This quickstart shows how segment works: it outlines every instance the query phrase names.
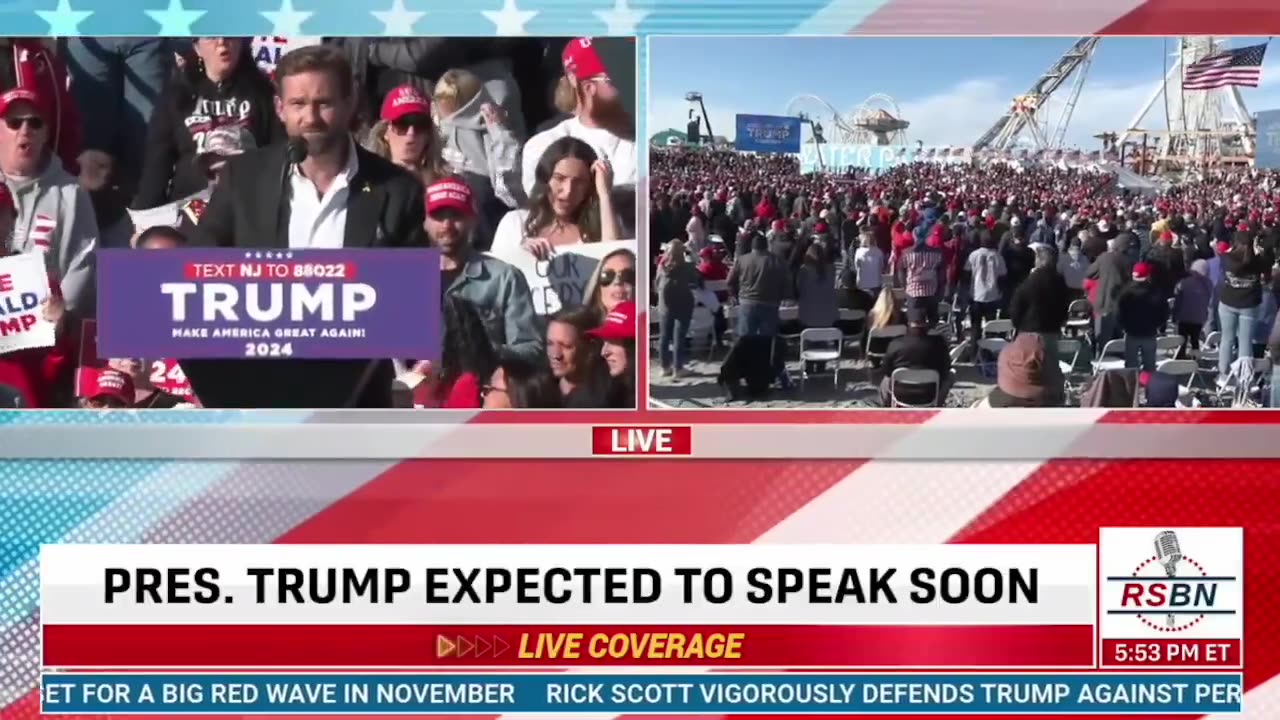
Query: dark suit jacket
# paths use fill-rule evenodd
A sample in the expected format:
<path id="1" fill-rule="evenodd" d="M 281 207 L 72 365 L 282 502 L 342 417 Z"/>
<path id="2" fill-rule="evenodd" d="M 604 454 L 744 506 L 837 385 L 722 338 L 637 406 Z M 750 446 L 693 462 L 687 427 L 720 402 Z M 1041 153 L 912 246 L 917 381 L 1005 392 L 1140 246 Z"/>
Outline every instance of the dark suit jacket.
<path id="1" fill-rule="evenodd" d="M 204 406 L 216 408 L 291 408 L 392 407 L 391 388 L 394 373 L 390 360 L 351 361 L 343 360 L 192 360 L 180 360 L 196 395 Z M 285 145 L 278 145 L 252 151 L 230 161 L 198 225 L 192 246 L 288 249 L 289 205 L 284 195 Z M 382 158 L 357 147 L 358 168 L 348 200 L 344 244 L 347 249 L 367 247 L 425 247 L 423 188 L 416 178 Z M 406 309 L 406 318 L 412 318 L 412 309 Z"/>

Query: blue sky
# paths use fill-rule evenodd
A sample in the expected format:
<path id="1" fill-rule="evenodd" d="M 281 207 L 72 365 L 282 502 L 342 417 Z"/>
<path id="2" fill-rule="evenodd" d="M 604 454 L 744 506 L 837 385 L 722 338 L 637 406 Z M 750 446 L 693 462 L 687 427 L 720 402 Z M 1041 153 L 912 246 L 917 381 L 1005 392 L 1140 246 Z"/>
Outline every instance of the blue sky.
<path id="1" fill-rule="evenodd" d="M 894 97 L 902 116 L 911 123 L 907 139 L 928 144 L 966 145 L 971 144 L 1075 42 L 1076 38 L 932 38 L 654 37 L 649 44 L 648 134 L 671 127 L 684 130 L 689 105 L 683 95 L 692 89 L 703 93 L 715 134 L 733 137 L 733 119 L 737 113 L 788 114 L 790 101 L 798 95 L 816 95 L 848 115 L 875 92 Z M 1176 49 L 1176 38 L 1106 38 L 1100 42 L 1066 135 L 1066 145 L 1096 150 L 1095 133 L 1125 129 L 1167 70 L 1165 57 Z M 1280 108 L 1280 43 L 1271 43 L 1264 66 L 1262 87 L 1241 89 L 1249 112 Z M 1163 99 L 1142 124 L 1154 128 L 1164 127 Z M 1069 80 L 1051 102 L 1051 116 L 1056 121 L 1070 85 Z M 1267 38 L 1235 38 L 1232 48 L 1263 42 Z M 809 111 L 817 117 L 818 106 Z"/>

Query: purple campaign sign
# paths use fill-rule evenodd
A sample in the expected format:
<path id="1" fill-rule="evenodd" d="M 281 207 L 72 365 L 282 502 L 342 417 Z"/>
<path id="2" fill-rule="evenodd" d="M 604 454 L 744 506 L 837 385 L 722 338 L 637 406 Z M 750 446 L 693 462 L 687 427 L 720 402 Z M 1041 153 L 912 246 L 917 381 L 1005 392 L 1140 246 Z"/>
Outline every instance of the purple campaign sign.
<path id="1" fill-rule="evenodd" d="M 420 249 L 298 250 L 247 251 L 240 248 L 98 251 L 98 348 L 101 357 L 196 359 L 255 358 L 346 359 L 408 358 L 438 359 L 441 347 L 440 264 L 438 250 Z"/>

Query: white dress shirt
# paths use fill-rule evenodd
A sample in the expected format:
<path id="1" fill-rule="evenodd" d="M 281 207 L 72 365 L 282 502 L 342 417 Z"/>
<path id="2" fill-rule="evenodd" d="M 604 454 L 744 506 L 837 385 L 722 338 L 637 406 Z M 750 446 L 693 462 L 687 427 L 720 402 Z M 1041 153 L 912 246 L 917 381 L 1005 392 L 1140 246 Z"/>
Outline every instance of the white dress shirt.
<path id="1" fill-rule="evenodd" d="M 323 195 L 319 194 L 315 184 L 301 173 L 300 166 L 294 165 L 290 175 L 290 213 L 288 233 L 290 249 L 340 249 L 344 247 L 348 200 L 351 190 L 351 183 L 358 170 L 358 157 L 354 141 L 349 140 L 348 161 L 344 172 L 337 176 Z"/>

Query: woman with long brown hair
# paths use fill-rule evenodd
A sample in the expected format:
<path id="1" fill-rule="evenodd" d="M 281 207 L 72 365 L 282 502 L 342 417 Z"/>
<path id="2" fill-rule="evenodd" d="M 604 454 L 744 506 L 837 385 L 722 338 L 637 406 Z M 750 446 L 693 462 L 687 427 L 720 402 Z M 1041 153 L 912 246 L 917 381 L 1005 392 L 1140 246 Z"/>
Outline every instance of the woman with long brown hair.
<path id="1" fill-rule="evenodd" d="M 509 256 L 523 250 L 542 260 L 549 258 L 557 247 L 589 243 L 621 240 L 620 224 L 611 199 L 612 171 L 608 163 L 600 159 L 590 145 L 573 137 L 565 137 L 551 143 L 536 167 L 536 179 L 529 200 L 529 210 L 514 210 L 505 216 L 497 228 L 491 250 L 497 257 Z"/>

